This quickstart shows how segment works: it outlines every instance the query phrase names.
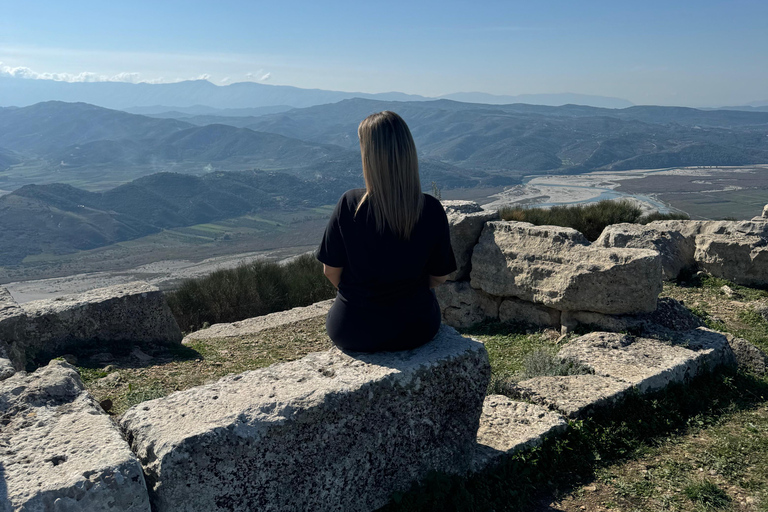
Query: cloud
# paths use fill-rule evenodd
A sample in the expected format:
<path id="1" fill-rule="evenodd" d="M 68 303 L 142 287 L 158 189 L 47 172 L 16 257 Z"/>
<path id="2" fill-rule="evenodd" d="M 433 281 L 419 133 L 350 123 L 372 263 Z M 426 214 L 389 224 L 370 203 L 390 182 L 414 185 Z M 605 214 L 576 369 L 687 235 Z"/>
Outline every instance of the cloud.
<path id="1" fill-rule="evenodd" d="M 148 81 L 141 79 L 140 73 L 130 72 L 122 72 L 115 75 L 106 75 L 89 72 L 82 72 L 77 74 L 65 73 L 38 72 L 27 67 L 22 66 L 14 67 L 0 65 L 0 76 L 4 76 L 13 78 L 32 79 L 61 81 L 66 82 L 123 82 L 136 83 Z"/>
<path id="2" fill-rule="evenodd" d="M 212 77 L 208 74 L 202 74 L 194 78 L 177 78 L 174 80 L 166 80 L 162 77 L 152 78 L 142 78 L 141 74 L 136 72 L 122 72 L 112 75 L 99 74 L 91 72 L 67 73 L 38 72 L 30 68 L 22 66 L 15 67 L 5 66 L 0 61 L 0 77 L 7 77 L 23 79 L 49 80 L 74 83 L 75 82 L 110 82 L 143 83 L 156 84 L 189 80 L 208 80 Z"/>
<path id="3" fill-rule="evenodd" d="M 262 81 L 266 81 L 270 79 L 271 77 L 271 72 L 267 72 L 267 73 L 260 77 L 259 80 Z"/>
<path id="4" fill-rule="evenodd" d="M 221 83 L 225 84 L 231 81 L 231 78 L 227 76 L 221 79 L 220 82 Z"/>

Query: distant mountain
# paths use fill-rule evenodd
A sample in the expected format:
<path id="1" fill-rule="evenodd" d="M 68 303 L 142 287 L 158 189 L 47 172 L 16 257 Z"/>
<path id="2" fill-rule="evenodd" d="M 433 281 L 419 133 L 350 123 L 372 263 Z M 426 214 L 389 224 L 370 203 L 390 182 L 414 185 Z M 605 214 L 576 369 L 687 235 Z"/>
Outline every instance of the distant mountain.
<path id="1" fill-rule="evenodd" d="M 384 102 L 351 98 L 335 104 L 315 106 L 256 118 L 248 127 L 255 130 L 278 133 L 289 137 L 355 149 L 358 143 L 356 132 L 359 121 L 371 113 L 383 110 L 396 110 L 409 123 L 421 155 L 465 168 L 500 172 L 513 176 L 547 171 L 582 172 L 590 170 L 627 168 L 632 165 L 649 168 L 657 168 L 672 165 L 739 165 L 768 162 L 768 114 L 730 111 L 709 111 L 671 107 L 632 107 L 624 109 L 607 109 L 570 105 L 559 107 L 524 105 L 481 105 L 442 100 L 427 102 Z"/>
<path id="2" fill-rule="evenodd" d="M 200 116 L 216 116 L 235 117 L 258 116 L 268 114 L 277 113 L 289 110 L 293 108 L 292 106 L 282 105 L 248 108 L 233 108 L 221 109 L 200 105 L 196 105 L 189 107 L 175 107 L 159 106 L 137 107 L 124 108 L 123 110 L 129 113 L 161 118 L 175 118 L 179 119 L 187 117 Z"/>
<path id="3" fill-rule="evenodd" d="M 576 173 L 591 171 L 694 165 L 742 165 L 768 162 L 768 113 L 647 106 L 612 109 L 572 105 L 558 107 L 521 104 L 495 105 L 465 103 L 448 100 L 396 102 L 356 99 L 251 117 L 195 116 L 184 120 L 152 118 L 80 103 L 48 102 L 27 107 L 0 109 L 0 147 L 6 149 L 5 170 L 0 172 L 1 188 L 8 191 L 28 183 L 65 182 L 96 191 L 163 170 L 199 174 L 213 170 L 236 171 L 256 168 L 290 173 L 309 180 L 342 179 L 351 183 L 361 177 L 357 125 L 368 114 L 383 110 L 397 110 L 408 122 L 418 146 L 423 177 L 447 188 L 518 182 L 525 175 L 549 172 Z"/>
<path id="4" fill-rule="evenodd" d="M 26 256 L 43 252 L 62 254 L 99 247 L 151 234 L 166 228 L 179 227 L 234 217 L 267 209 L 281 209 L 330 204 L 336 201 L 347 185 L 326 180 L 323 184 L 309 182 L 287 174 L 255 172 L 217 172 L 198 177 L 171 173 L 162 173 L 139 179 L 103 193 L 93 193 L 64 184 L 30 185 L 0 197 L 0 265 L 18 265 Z"/>
<path id="5" fill-rule="evenodd" d="M 438 98 L 471 103 L 500 104 L 506 104 L 523 103 L 536 105 L 557 106 L 572 104 L 615 109 L 633 106 L 632 102 L 619 98 L 579 94 L 572 93 L 550 94 L 495 95 L 478 92 L 462 92 L 443 95 Z"/>
<path id="6" fill-rule="evenodd" d="M 425 100 L 429 98 L 396 92 L 375 94 L 307 89 L 288 86 L 269 85 L 251 82 L 243 82 L 220 86 L 215 85 L 205 80 L 196 80 L 159 84 L 115 82 L 79 82 L 73 83 L 49 80 L 0 77 L 0 100 L 3 106 L 26 106 L 45 101 L 85 102 L 103 107 L 118 109 L 140 107 L 154 107 L 158 105 L 172 105 L 183 108 L 203 105 L 219 109 L 237 109 L 280 106 L 302 107 L 335 102 L 349 98 L 358 97 L 387 100 Z"/>
<path id="7" fill-rule="evenodd" d="M 192 124 L 173 119 L 155 119 L 107 109 L 84 103 L 68 103 L 52 101 L 21 108 L 0 108 L 0 146 L 20 152 L 46 153 L 55 148 L 101 140 L 138 139 L 156 139 L 167 136 L 171 133 L 194 127 Z"/>

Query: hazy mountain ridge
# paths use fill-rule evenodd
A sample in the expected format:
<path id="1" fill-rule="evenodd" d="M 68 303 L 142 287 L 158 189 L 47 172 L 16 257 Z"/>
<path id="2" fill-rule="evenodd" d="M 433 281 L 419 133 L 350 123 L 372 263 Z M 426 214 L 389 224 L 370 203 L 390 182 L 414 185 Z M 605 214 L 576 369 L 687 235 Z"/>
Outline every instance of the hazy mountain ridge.
<path id="1" fill-rule="evenodd" d="M 463 167 L 483 169 L 504 169 L 518 174 L 554 170 L 561 172 L 580 172 L 603 169 L 626 169 L 641 162 L 649 168 L 664 167 L 671 161 L 681 162 L 673 165 L 743 165 L 768 161 L 768 113 L 712 111 L 670 107 L 633 107 L 619 110 L 569 105 L 561 107 L 522 105 L 477 105 L 442 100 L 433 102 L 382 102 L 359 99 L 352 99 L 329 105 L 322 105 L 259 117 L 248 127 L 315 142 L 335 144 L 353 149 L 357 144 L 356 129 L 360 119 L 373 112 L 394 109 L 408 121 L 421 155 Z"/>

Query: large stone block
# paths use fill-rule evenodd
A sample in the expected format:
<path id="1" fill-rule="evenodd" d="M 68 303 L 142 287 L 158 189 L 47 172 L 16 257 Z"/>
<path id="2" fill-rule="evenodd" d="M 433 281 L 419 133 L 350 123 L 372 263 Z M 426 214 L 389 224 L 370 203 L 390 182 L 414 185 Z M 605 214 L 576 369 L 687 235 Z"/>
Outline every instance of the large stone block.
<path id="1" fill-rule="evenodd" d="M 768 219 L 768 204 L 766 205 L 765 205 L 762 211 L 762 218 L 767 219 Z"/>
<path id="2" fill-rule="evenodd" d="M 457 281 L 468 278 L 471 270 L 471 258 L 474 247 L 477 243 L 486 222 L 500 218 L 497 211 L 485 211 L 477 203 L 470 201 L 443 201 L 450 229 L 450 239 L 457 265 L 457 270 L 448 276 L 449 280 Z"/>
<path id="3" fill-rule="evenodd" d="M 499 318 L 499 306 L 497 300 L 481 291 L 473 289 L 467 281 L 454 282 L 450 281 L 438 286 L 435 290 L 444 323 L 455 328 L 466 328 L 488 319 Z"/>
<path id="4" fill-rule="evenodd" d="M 561 324 L 561 312 L 555 309 L 514 298 L 509 298 L 502 301 L 499 307 L 499 320 L 502 322 L 524 323 L 541 327 L 560 328 Z"/>
<path id="5" fill-rule="evenodd" d="M 585 311 L 564 311 L 561 315 L 561 321 L 564 332 L 570 332 L 580 325 L 596 330 L 609 331 L 630 331 L 636 334 L 651 335 L 661 335 L 667 337 L 673 333 L 669 331 L 688 331 L 703 325 L 702 321 L 688 310 L 682 303 L 667 297 L 661 297 L 657 303 L 657 308 L 654 312 L 631 315 L 608 315 Z"/>
<path id="6" fill-rule="evenodd" d="M 0 510 L 105 512 L 110 511 L 149 512 L 150 506 L 141 465 L 112 421 L 83 389 L 83 385 L 76 371 L 66 363 L 55 361 L 31 374 L 19 373 L 0 383 L 0 461 Z"/>
<path id="7" fill-rule="evenodd" d="M 695 260 L 700 268 L 714 276 L 730 280 L 738 284 L 749 286 L 768 286 L 768 238 L 753 236 L 731 234 L 729 235 L 700 235 L 696 237 L 696 245 Z"/>
<path id="8" fill-rule="evenodd" d="M 594 375 L 573 375 L 569 376 L 542 376 L 522 381 L 510 386 L 510 392 L 518 397 L 550 408 L 571 419 L 583 418 L 593 411 L 613 406 L 625 398 L 632 388 L 632 384 L 609 377 Z"/>
<path id="9" fill-rule="evenodd" d="M 26 320 L 26 316 L 23 310 L 16 302 L 5 288 L 0 286 L 0 352 L 0 359 L 8 359 L 16 369 L 24 369 L 19 361 L 23 359 L 23 349 L 19 349 L 19 342 L 22 338 Z M 8 363 L 0 363 L 0 366 L 6 367 Z"/>
<path id="10" fill-rule="evenodd" d="M 303 359 L 224 378 L 216 383 L 180 392 L 135 406 L 124 414 L 121 424 L 145 469 L 155 511 L 322 510 L 373 510 L 386 504 L 392 492 L 406 489 L 433 469 L 457 474 L 469 471 L 483 402 L 490 375 L 488 356 L 482 343 L 459 336 L 453 329 L 443 326 L 434 341 L 412 351 L 371 354 L 346 354 L 337 349 L 311 354 Z"/>
<path id="11" fill-rule="evenodd" d="M 657 298 L 662 288 L 661 260 L 658 252 L 645 249 L 605 248 L 593 246 L 579 233 L 572 229 L 553 226 L 534 226 L 530 223 L 493 221 L 487 223 L 473 253 L 471 279 L 472 286 L 495 296 L 514 297 L 562 311 L 574 310 L 613 314 L 648 312 L 655 310 Z"/>
<path id="12" fill-rule="evenodd" d="M 560 434 L 566 430 L 568 424 L 561 416 L 539 405 L 514 401 L 503 395 L 489 395 L 485 399 L 477 437 L 478 446 L 472 467 L 473 471 L 481 471 L 499 461 L 505 456 L 540 445 L 548 436 Z"/>
<path id="13" fill-rule="evenodd" d="M 22 305 L 26 318 L 23 335 L 16 343 L 22 346 L 27 360 L 39 353 L 59 354 L 71 346 L 86 342 L 151 342 L 167 344 L 179 344 L 182 339 L 182 334 L 162 293 L 154 286 L 139 281 L 90 291 L 86 293 L 49 300 L 33 301 Z"/>
<path id="14" fill-rule="evenodd" d="M 695 241 L 693 237 L 686 237 L 679 231 L 660 229 L 660 226 L 622 223 L 607 226 L 603 231 L 600 237 L 594 242 L 595 246 L 603 247 L 634 248 L 654 250 L 660 252 L 663 273 L 666 280 L 676 279 L 682 269 L 692 267 L 695 263 L 694 257 L 695 247 Z"/>
<path id="15" fill-rule="evenodd" d="M 208 328 L 199 330 L 191 333 L 184 338 L 183 343 L 188 344 L 194 341 L 206 339 L 215 339 L 253 335 L 265 330 L 274 328 L 297 322 L 327 315 L 335 299 L 330 299 L 302 307 L 297 307 L 289 310 L 277 312 L 230 323 L 214 324 Z"/>
<path id="16" fill-rule="evenodd" d="M 709 333 L 694 332 L 682 338 L 702 340 L 698 343 L 684 342 L 689 347 L 695 344 L 695 350 L 646 338 L 637 338 L 624 334 L 600 332 L 591 333 L 573 340 L 560 350 L 558 356 L 565 359 L 576 361 L 588 367 L 599 376 L 608 377 L 628 383 L 641 393 L 646 393 L 660 390 L 673 383 L 684 383 L 707 370 L 711 370 L 723 363 L 724 354 L 731 352 L 726 337 L 722 335 L 713 336 Z M 706 347 L 703 341 L 706 336 Z"/>

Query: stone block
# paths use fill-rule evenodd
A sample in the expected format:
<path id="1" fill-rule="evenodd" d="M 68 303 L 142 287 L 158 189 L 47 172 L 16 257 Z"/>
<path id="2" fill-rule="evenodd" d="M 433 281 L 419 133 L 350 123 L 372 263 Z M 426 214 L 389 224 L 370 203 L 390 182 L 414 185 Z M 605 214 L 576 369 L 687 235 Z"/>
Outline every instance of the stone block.
<path id="1" fill-rule="evenodd" d="M 745 286 L 768 286 L 768 238 L 744 235 L 729 234 L 727 235 L 700 235 L 696 237 L 696 246 L 695 259 L 699 267 L 713 276 L 723 278 Z"/>
<path id="2" fill-rule="evenodd" d="M 491 295 L 502 297 L 514 297 L 562 311 L 590 311 L 607 314 L 630 314 L 653 311 L 662 288 L 661 260 L 658 252 L 644 249 L 608 248 L 593 246 L 578 232 L 572 229 L 554 226 L 537 226 L 521 222 L 492 221 L 487 223 L 472 256 L 471 285 Z"/>
<path id="3" fill-rule="evenodd" d="M 533 303 L 514 298 L 507 298 L 502 301 L 499 307 L 498 317 L 501 322 L 515 322 L 528 324 L 541 327 L 546 327 L 559 328 L 561 324 L 561 312 L 557 310 L 538 304 Z"/>
<path id="4" fill-rule="evenodd" d="M 26 318 L 23 336 L 24 357 L 28 360 L 39 353 L 57 355 L 76 345 L 87 342 L 149 342 L 167 344 L 179 344 L 183 337 L 162 293 L 154 286 L 139 281 L 90 291 L 82 294 L 26 303 L 22 305 Z"/>
<path id="5" fill-rule="evenodd" d="M 485 211 L 477 203 L 469 201 L 443 201 L 443 205 L 447 215 L 450 232 L 450 238 L 458 269 L 448 276 L 449 280 L 456 281 L 468 278 L 471 270 L 471 258 L 474 247 L 477 243 L 486 222 L 500 218 L 497 211 Z"/>
<path id="6" fill-rule="evenodd" d="M 694 329 L 702 325 L 701 320 L 690 312 L 682 303 L 667 297 L 658 299 L 657 308 L 654 312 L 631 315 L 607 315 L 585 311 L 562 311 L 561 320 L 563 333 L 571 332 L 580 325 L 597 330 L 617 332 L 622 331 L 630 331 L 634 334 L 670 336 L 674 334 L 669 331 L 685 331 Z"/>
<path id="7" fill-rule="evenodd" d="M 327 315 L 335 299 L 330 299 L 302 307 L 297 307 L 289 310 L 277 312 L 230 323 L 214 324 L 208 328 L 199 330 L 191 333 L 185 337 L 182 343 L 188 344 L 194 341 L 206 339 L 215 339 L 253 335 L 265 330 L 274 328 L 293 323 Z"/>
<path id="8" fill-rule="evenodd" d="M 568 424 L 560 415 L 538 405 L 514 401 L 503 395 L 489 395 L 485 399 L 477 437 L 478 446 L 472 467 L 473 471 L 478 472 L 500 461 L 505 456 L 540 445 L 547 436 L 560 434 L 566 430 Z"/>
<path id="9" fill-rule="evenodd" d="M 673 383 L 684 383 L 708 369 L 711 370 L 720 365 L 714 361 L 720 357 L 713 352 L 730 350 L 725 337 L 721 335 L 719 339 L 700 334 L 690 335 L 702 339 L 707 336 L 707 345 L 702 344 L 695 350 L 646 338 L 638 338 L 624 334 L 601 332 L 594 332 L 571 341 L 559 351 L 558 357 L 579 362 L 594 371 L 595 375 L 608 377 L 628 383 L 635 387 L 638 392 L 645 393 L 661 390 Z"/>
<path id="10" fill-rule="evenodd" d="M 77 372 L 65 362 L 53 361 L 49 365 L 29 374 L 21 372 L 0 383 L 0 461 L 0 490 L 6 492 L 0 510 L 111 512 L 150 512 L 150 505 L 141 466 L 116 426 L 84 389 Z"/>
<path id="11" fill-rule="evenodd" d="M 24 368 L 21 362 L 23 359 L 23 348 L 20 348 L 20 342 L 23 338 L 24 331 L 26 320 L 26 316 L 23 310 L 16 302 L 6 288 L 0 286 L 0 349 L 3 353 L 0 358 L 6 358 L 12 362 L 12 366 L 19 370 Z M 6 365 L 0 362 L 1 367 Z"/>
<path id="12" fill-rule="evenodd" d="M 570 376 L 542 376 L 522 381 L 510 386 L 510 392 L 518 397 L 550 408 L 571 419 L 583 418 L 593 411 L 613 406 L 625 398 L 632 388 L 631 384 L 613 378 L 595 375 L 574 375 Z"/>
<path id="13" fill-rule="evenodd" d="M 634 248 L 654 250 L 660 254 L 664 279 L 669 280 L 676 279 L 681 270 L 694 266 L 695 241 L 693 237 L 686 237 L 679 231 L 660 229 L 659 226 L 622 223 L 607 226 L 603 231 L 600 237 L 594 242 L 594 246 L 605 247 Z"/>
<path id="14" fill-rule="evenodd" d="M 471 287 L 468 281 L 449 282 L 439 285 L 435 290 L 444 323 L 455 328 L 466 328 L 488 319 L 499 318 L 499 308 L 497 299 Z"/>
<path id="15" fill-rule="evenodd" d="M 143 465 L 148 478 L 154 511 L 281 510 L 374 510 L 386 504 L 392 492 L 404 490 L 433 470 L 462 474 L 470 469 L 483 402 L 490 375 L 488 356 L 482 343 L 462 337 L 445 325 L 432 342 L 411 351 L 371 354 L 345 353 L 337 349 L 311 354 L 299 360 L 227 377 L 215 383 L 183 391 L 133 407 L 123 415 L 121 425 Z"/>

